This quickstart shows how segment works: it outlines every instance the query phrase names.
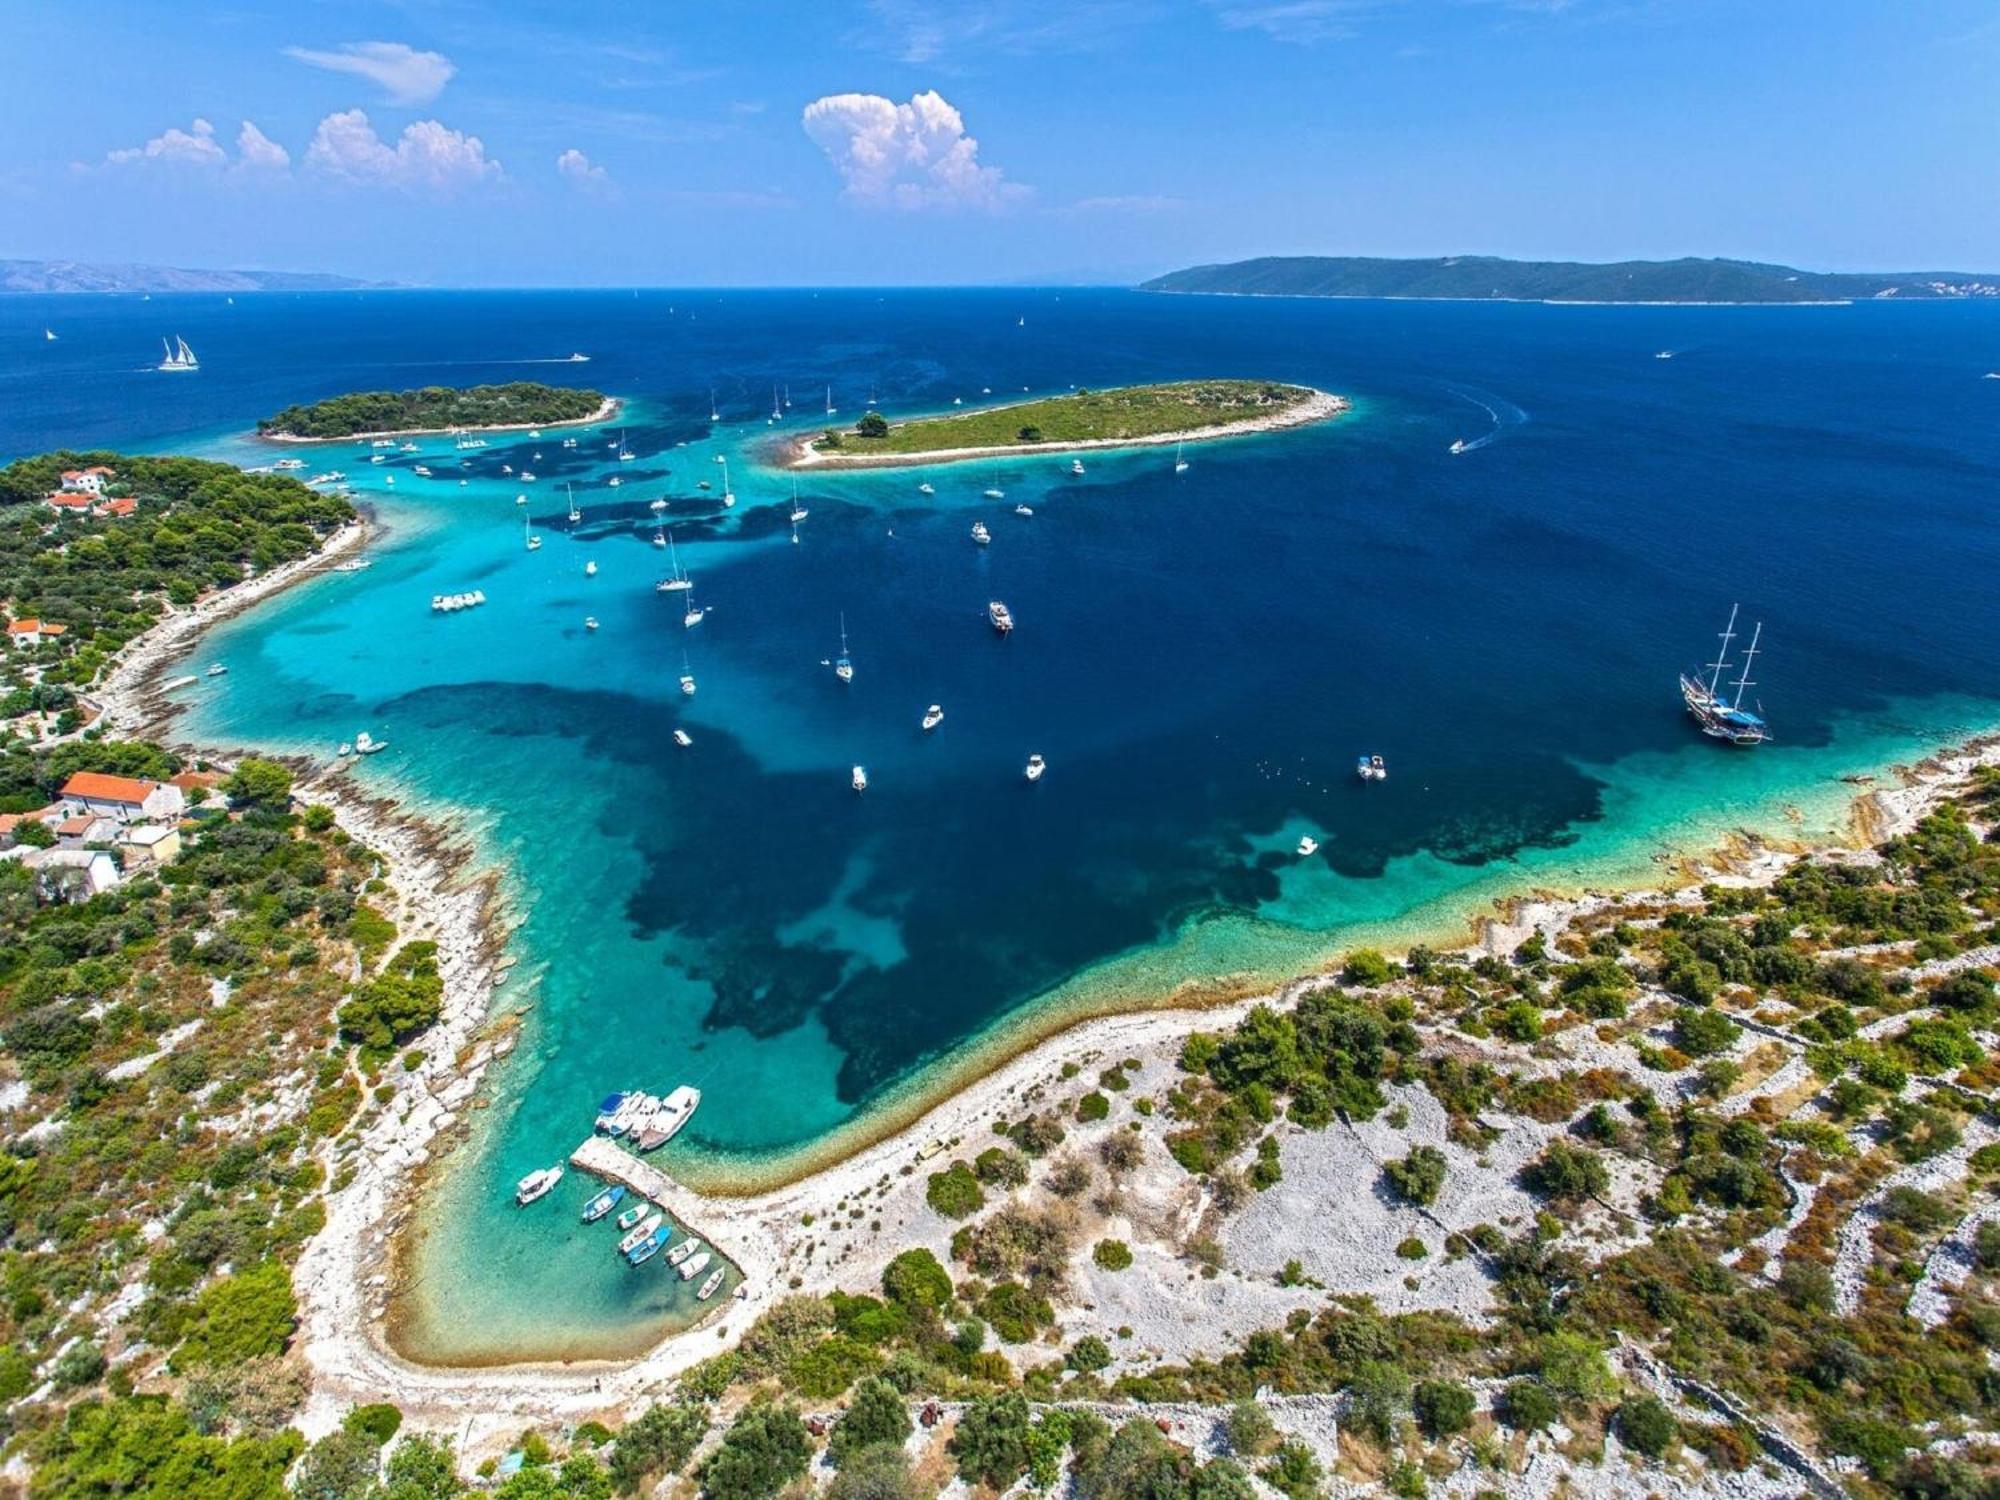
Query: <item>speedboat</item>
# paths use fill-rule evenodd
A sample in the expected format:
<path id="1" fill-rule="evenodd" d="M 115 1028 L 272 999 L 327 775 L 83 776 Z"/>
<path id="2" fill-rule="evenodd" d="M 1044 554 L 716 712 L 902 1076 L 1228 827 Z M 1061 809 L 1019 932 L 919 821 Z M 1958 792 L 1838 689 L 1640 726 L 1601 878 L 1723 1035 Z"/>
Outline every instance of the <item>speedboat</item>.
<path id="1" fill-rule="evenodd" d="M 1357 775 L 1364 781 L 1383 781 L 1388 776 L 1382 755 L 1362 755 L 1357 758 Z"/>
<path id="2" fill-rule="evenodd" d="M 663 512 L 668 508 L 668 503 L 663 497 L 649 502 L 649 509 L 656 513 Z M 664 544 L 663 538 L 658 544 Z"/>
<path id="3" fill-rule="evenodd" d="M 597 563 L 593 560 L 587 561 L 584 569 L 586 576 L 595 576 L 598 570 Z"/>
<path id="4" fill-rule="evenodd" d="M 211 665 L 207 670 L 206 675 L 210 677 L 225 675 L 229 670 L 228 666 L 219 662 Z"/>
<path id="5" fill-rule="evenodd" d="M 587 616 L 584 622 L 584 628 L 589 632 L 595 632 L 599 627 L 599 623 L 594 616 Z"/>
<path id="6" fill-rule="evenodd" d="M 671 1229 L 663 1224 L 627 1254 L 629 1264 L 636 1267 L 649 1261 L 663 1249 L 671 1238 Z"/>
<path id="7" fill-rule="evenodd" d="M 421 464 L 414 466 L 413 473 L 423 477 L 432 477 L 432 471 L 429 467 Z"/>
<path id="8" fill-rule="evenodd" d="M 619 1254 L 626 1255 L 665 1224 L 665 1215 L 655 1210 L 648 1213 L 645 1218 L 620 1241 L 617 1248 Z"/>
<path id="9" fill-rule="evenodd" d="M 927 732 L 935 729 L 942 720 L 944 715 L 941 705 L 934 703 L 928 707 L 921 724 L 922 729 Z"/>
<path id="10" fill-rule="evenodd" d="M 523 470 L 517 477 L 523 482 L 535 482 L 537 477 L 536 475 L 529 471 Z"/>
<path id="11" fill-rule="evenodd" d="M 857 764 L 852 768 L 851 777 L 851 786 L 856 793 L 865 792 L 868 786 L 868 778 L 864 767 Z"/>
<path id="12" fill-rule="evenodd" d="M 622 479 L 617 475 L 612 475 L 607 482 L 608 486 L 614 488 L 622 486 Z"/>
<path id="13" fill-rule="evenodd" d="M 387 748 L 387 742 L 373 739 L 368 732 L 364 731 L 357 734 L 354 743 L 355 749 L 358 754 L 367 755 L 378 753 Z"/>
<path id="14" fill-rule="evenodd" d="M 1317 852 L 1319 845 L 1318 841 L 1309 834 L 1301 837 L 1297 847 L 1297 854 L 1302 857 L 1307 857 Z"/>
<path id="15" fill-rule="evenodd" d="M 918 492 L 923 495 L 927 496 L 931 496 L 935 494 L 935 486 L 928 482 L 923 482 L 918 487 Z"/>
<path id="16" fill-rule="evenodd" d="M 1010 633 L 1015 625 L 1010 611 L 1004 602 L 995 600 L 989 602 L 989 620 L 995 631 L 1004 636 Z"/>
<path id="17" fill-rule="evenodd" d="M 1046 766 L 1044 759 L 1038 752 L 1029 756 L 1024 773 L 1027 780 L 1032 783 L 1040 780 L 1045 772 Z"/>
<path id="18" fill-rule="evenodd" d="M 622 1185 L 613 1185 L 593 1196 L 585 1206 L 580 1215 L 582 1222 L 593 1223 L 606 1216 L 627 1195 L 627 1189 Z"/>
<path id="19" fill-rule="evenodd" d="M 339 758 L 344 758 L 352 756 L 354 751 L 352 744 L 344 741 L 339 747 L 337 753 Z"/>
<path id="20" fill-rule="evenodd" d="M 1463 453 L 1467 448 L 1466 440 L 1460 439 L 1455 441 L 1450 445 L 1449 454 L 1456 455 Z"/>
<path id="21" fill-rule="evenodd" d="M 970 537 L 975 543 L 982 546 L 989 544 L 991 539 L 990 533 L 982 522 L 974 522 L 971 528 Z"/>
<path id="22" fill-rule="evenodd" d="M 988 488 L 982 492 L 985 498 L 997 500 L 1004 498 L 1004 492 L 998 488 Z"/>
<path id="23" fill-rule="evenodd" d="M 516 505 L 525 505 L 527 502 L 527 496 L 523 493 L 519 493 L 515 498 Z"/>
<path id="24" fill-rule="evenodd" d="M 621 1212 L 614 1224 L 621 1233 L 630 1231 L 642 1221 L 652 1209 L 652 1204 L 644 1200 Z"/>
<path id="25" fill-rule="evenodd" d="M 712 1257 L 708 1252 L 704 1251 L 692 1256 L 680 1263 L 677 1269 L 681 1280 L 689 1281 L 706 1269 L 712 1262 Z"/>
<path id="26" fill-rule="evenodd" d="M 1014 512 L 1017 516 L 1026 517 L 1032 517 L 1035 511 L 1029 506 L 1024 503 L 1018 504 L 1014 508 Z"/>
<path id="27" fill-rule="evenodd" d="M 564 1168 L 557 1166 L 532 1172 L 518 1182 L 515 1194 L 517 1205 L 525 1206 L 547 1195 L 562 1179 Z"/>
<path id="28" fill-rule="evenodd" d="M 696 680 L 690 672 L 684 672 L 679 679 L 680 692 L 686 696 L 693 696 L 697 690 Z"/>
<path id="29" fill-rule="evenodd" d="M 690 747 L 693 743 L 691 738 L 684 729 L 676 728 L 672 733 L 673 742 L 679 747 L 684 748 Z"/>
<path id="30" fill-rule="evenodd" d="M 1080 459 L 1073 459 L 1069 468 L 1069 472 L 1075 476 L 1082 476 L 1085 472 L 1085 467 Z"/>
<path id="31" fill-rule="evenodd" d="M 703 1243 L 699 1238 L 688 1238 L 668 1253 L 668 1264 L 677 1266 L 699 1250 Z"/>
<path id="32" fill-rule="evenodd" d="M 600 1103 L 593 1126 L 594 1131 L 601 1132 L 609 1129 L 619 1110 L 631 1094 L 622 1090 L 606 1096 Z"/>

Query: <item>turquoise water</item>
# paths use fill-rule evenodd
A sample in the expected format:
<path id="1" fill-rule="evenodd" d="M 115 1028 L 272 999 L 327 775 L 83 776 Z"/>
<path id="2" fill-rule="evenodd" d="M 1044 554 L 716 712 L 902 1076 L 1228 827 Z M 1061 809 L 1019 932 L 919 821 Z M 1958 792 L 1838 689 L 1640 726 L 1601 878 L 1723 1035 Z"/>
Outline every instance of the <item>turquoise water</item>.
<path id="1" fill-rule="evenodd" d="M 584 1183 L 517 1214 L 504 1187 L 573 1147 L 607 1089 L 698 1082 L 707 1102 L 659 1162 L 688 1181 L 735 1186 L 788 1174 L 881 1128 L 1037 1031 L 1092 1010 L 1157 1002 L 1195 980 L 1234 990 L 1301 972 L 1357 941 L 1448 934 L 1510 890 L 1649 879 L 1659 850 L 1696 853 L 1743 824 L 1788 837 L 1837 833 L 1852 789 L 1838 782 L 1994 722 L 2000 634 L 1989 501 L 1999 463 L 1994 308 L 1602 309 L 1284 302 L 994 290 L 986 293 L 473 294 L 281 299 L 175 309 L 206 368 L 173 391 L 118 362 L 151 309 L 65 302 L 64 367 L 38 370 L 0 322 L 0 442 L 19 451 L 58 431 L 268 463 L 273 450 L 233 435 L 281 403 L 374 384 L 537 376 L 597 384 L 633 400 L 620 422 L 637 461 L 615 460 L 616 429 L 456 450 L 443 438 L 377 467 L 350 445 L 304 451 L 313 467 L 341 467 L 385 523 L 370 571 L 315 580 L 215 634 L 192 659 L 233 669 L 192 689 L 194 734 L 324 757 L 362 728 L 391 742 L 363 778 L 460 819 L 509 874 L 523 962 L 502 1003 L 529 1007 L 522 1047 L 493 1080 L 494 1103 L 427 1211 L 401 1310 L 405 1347 L 439 1360 L 555 1356 L 638 1348 L 687 1310 L 671 1279 L 626 1272 L 574 1217 Z M 798 402 L 778 431 L 808 426 L 826 382 L 850 419 L 873 393 L 892 415 L 1036 390 L 1211 373 L 1298 379 L 1352 396 L 1356 411 L 1322 427 L 1198 448 L 1180 477 L 1163 450 L 1089 456 L 1080 480 L 1055 456 L 803 479 L 799 544 L 786 526 L 791 481 L 760 462 L 774 380 Z M 1781 737 L 1754 755 L 1722 751 L 1691 734 L 1672 687 L 1738 598 L 1767 628 L 1759 691 Z M 650 542 L 658 497 L 709 617 L 691 632 L 653 587 L 666 561 Z M 858 675 L 843 689 L 828 669 L 845 612 Z M 435 618 L 432 594 L 479 588 L 485 608 Z M 988 598 L 1007 599 L 1021 626 L 1002 643 L 982 618 Z M 1385 754 L 1391 779 L 1365 788 L 1350 773 L 1357 752 Z M 715 455 L 726 455 L 739 504 L 723 510 Z M 562 481 L 574 482 L 585 519 L 567 526 Z M 1051 765 L 1032 789 L 1019 774 L 1030 751 Z M 589 366 L 521 362 L 586 348 Z M 932 736 L 917 727 L 929 701 L 948 715 Z M 701 690 L 678 694 L 683 648 Z"/>

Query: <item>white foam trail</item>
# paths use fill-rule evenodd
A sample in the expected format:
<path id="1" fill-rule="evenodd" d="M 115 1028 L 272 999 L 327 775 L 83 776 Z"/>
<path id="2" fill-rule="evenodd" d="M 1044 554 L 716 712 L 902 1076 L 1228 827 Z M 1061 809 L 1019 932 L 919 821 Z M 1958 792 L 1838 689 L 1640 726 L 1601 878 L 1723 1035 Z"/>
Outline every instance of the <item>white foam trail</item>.
<path id="1" fill-rule="evenodd" d="M 1475 439 L 1462 441 L 1462 446 L 1455 450 L 1461 454 L 1485 447 L 1496 441 L 1510 428 L 1523 425 L 1530 420 L 1529 414 L 1522 408 L 1496 395 L 1448 385 L 1444 389 L 1485 411 L 1493 425 L 1492 430 Z"/>

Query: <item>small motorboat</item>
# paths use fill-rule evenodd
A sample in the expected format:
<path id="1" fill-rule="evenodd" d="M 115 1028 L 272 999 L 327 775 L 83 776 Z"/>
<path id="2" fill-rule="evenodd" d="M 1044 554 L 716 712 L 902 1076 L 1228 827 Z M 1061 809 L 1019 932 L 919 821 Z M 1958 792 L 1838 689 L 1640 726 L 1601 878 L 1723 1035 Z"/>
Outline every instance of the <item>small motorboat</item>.
<path id="1" fill-rule="evenodd" d="M 620 1213 L 615 1223 L 616 1228 L 622 1233 L 628 1232 L 638 1225 L 652 1210 L 652 1204 L 643 1200 Z"/>
<path id="2" fill-rule="evenodd" d="M 697 690 L 696 680 L 691 673 L 685 672 L 679 677 L 679 685 L 681 693 L 686 696 L 693 696 Z"/>
<path id="3" fill-rule="evenodd" d="M 1018 504 L 1014 507 L 1014 512 L 1017 516 L 1026 517 L 1032 517 L 1035 512 L 1031 507 L 1024 503 Z"/>
<path id="4" fill-rule="evenodd" d="M 1014 627 L 1014 621 L 1010 611 L 1004 602 L 995 600 L 989 602 L 989 621 L 995 631 L 1002 636 L 1008 635 Z"/>
<path id="5" fill-rule="evenodd" d="M 663 1249 L 671 1238 L 671 1229 L 663 1224 L 627 1254 L 628 1263 L 635 1267 L 649 1261 Z"/>
<path id="6" fill-rule="evenodd" d="M 718 1267 L 704 1280 L 697 1293 L 698 1300 L 703 1301 L 709 1300 L 720 1287 L 726 1275 L 725 1268 Z"/>
<path id="7" fill-rule="evenodd" d="M 1363 755 L 1357 757 L 1357 775 L 1364 781 L 1386 781 L 1387 773 L 1383 757 L 1379 755 Z"/>
<path id="8" fill-rule="evenodd" d="M 627 1233 L 617 1246 L 619 1255 L 627 1255 L 660 1228 L 664 1226 L 665 1218 L 664 1214 L 656 1210 L 651 1210 L 638 1225 Z"/>
<path id="9" fill-rule="evenodd" d="M 927 732 L 935 729 L 942 721 L 944 714 L 941 705 L 935 703 L 929 706 L 923 717 L 921 725 L 922 729 Z"/>
<path id="10" fill-rule="evenodd" d="M 595 1119 L 593 1129 L 600 1133 L 609 1129 L 618 1115 L 619 1111 L 632 1094 L 622 1091 L 607 1095 L 600 1103 Z"/>
<path id="11" fill-rule="evenodd" d="M 996 500 L 1004 498 L 1004 492 L 998 488 L 988 488 L 982 492 L 985 498 Z"/>
<path id="12" fill-rule="evenodd" d="M 599 627 L 599 623 L 594 616 L 586 616 L 584 623 L 585 632 L 595 632 Z"/>
<path id="13" fill-rule="evenodd" d="M 935 494 L 935 486 L 928 482 L 922 482 L 918 487 L 918 493 L 927 496 L 931 496 Z"/>
<path id="14" fill-rule="evenodd" d="M 690 1238 L 685 1240 L 668 1254 L 668 1264 L 677 1266 L 702 1248 L 703 1242 L 698 1238 Z"/>
<path id="15" fill-rule="evenodd" d="M 1458 439 L 1453 442 L 1448 450 L 1450 454 L 1455 455 L 1461 454 L 1467 450 L 1467 443 L 1462 439 Z"/>
<path id="16" fill-rule="evenodd" d="M 338 749 L 338 756 L 341 758 L 351 757 L 355 752 L 351 743 L 343 742 Z"/>
<path id="17" fill-rule="evenodd" d="M 594 560 L 588 560 L 585 565 L 585 573 L 587 577 L 593 577 L 597 574 L 598 566 Z"/>
<path id="18" fill-rule="evenodd" d="M 527 502 L 527 496 L 523 493 L 519 493 L 515 498 L 515 504 L 524 506 Z"/>
<path id="19" fill-rule="evenodd" d="M 1308 857 L 1317 852 L 1319 845 L 1318 841 L 1309 834 L 1301 837 L 1297 847 L 1297 854 L 1302 857 Z"/>
<path id="20" fill-rule="evenodd" d="M 1085 474 L 1085 467 L 1080 459 L 1073 459 L 1069 467 L 1070 474 L 1074 476 L 1081 476 Z"/>
<path id="21" fill-rule="evenodd" d="M 858 764 L 852 767 L 851 776 L 851 785 L 853 790 L 858 793 L 865 792 L 868 786 L 868 778 L 864 767 Z"/>
<path id="22" fill-rule="evenodd" d="M 609 1214 L 626 1196 L 628 1190 L 622 1185 L 613 1185 L 593 1196 L 585 1206 L 580 1216 L 583 1223 L 593 1223 Z"/>
<path id="23" fill-rule="evenodd" d="M 357 734 L 354 741 L 355 752 L 362 755 L 376 754 L 387 748 L 387 740 L 374 740 L 368 732 L 364 731 Z"/>
<path id="24" fill-rule="evenodd" d="M 970 531 L 970 537 L 977 545 L 984 546 L 990 544 L 991 534 L 982 522 L 974 522 Z"/>
<path id="25" fill-rule="evenodd" d="M 1031 783 L 1038 782 L 1044 774 L 1046 769 L 1046 764 L 1042 755 L 1036 753 L 1029 756 L 1024 773 L 1026 780 Z"/>
<path id="26" fill-rule="evenodd" d="M 704 1250 L 681 1262 L 677 1269 L 681 1280 L 688 1281 L 698 1275 L 711 1264 L 712 1256 Z"/>
<path id="27" fill-rule="evenodd" d="M 685 730 L 677 728 L 671 733 L 673 741 L 678 747 L 685 748 L 690 747 L 693 742 L 691 738 Z"/>
<path id="28" fill-rule="evenodd" d="M 219 662 L 211 665 L 204 674 L 209 677 L 215 677 L 227 674 L 229 670 L 228 666 Z"/>
<path id="29" fill-rule="evenodd" d="M 557 1166 L 532 1172 L 517 1183 L 515 1198 L 517 1205 L 524 1206 L 534 1202 L 547 1195 L 563 1178 L 564 1168 Z"/>

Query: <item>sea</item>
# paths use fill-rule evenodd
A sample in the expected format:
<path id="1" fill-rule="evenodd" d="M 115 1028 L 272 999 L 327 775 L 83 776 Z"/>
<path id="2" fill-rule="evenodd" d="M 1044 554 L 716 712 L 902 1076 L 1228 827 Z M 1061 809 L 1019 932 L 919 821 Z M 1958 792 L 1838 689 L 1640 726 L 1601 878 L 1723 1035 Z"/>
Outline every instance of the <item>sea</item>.
<path id="1" fill-rule="evenodd" d="M 389 745 L 354 774 L 463 834 L 503 878 L 519 966 L 496 1002 L 524 1025 L 465 1141 L 426 1185 L 392 1309 L 397 1347 L 421 1361 L 483 1364 L 635 1353 L 697 1313 L 686 1285 L 619 1264 L 608 1225 L 580 1225 L 581 1174 L 527 1211 L 510 1202 L 515 1179 L 566 1157 L 609 1092 L 697 1084 L 705 1103 L 658 1164 L 693 1187 L 739 1193 L 791 1179 L 890 1130 L 1025 1043 L 1090 1013 L 1267 989 L 1365 943 L 1454 942 L 1506 895 L 1648 883 L 1742 829 L 1781 840 L 1839 837 L 1861 778 L 2000 723 L 2000 307 L 1976 303 L 1724 308 L 1290 300 L 1018 289 L 383 293 L 0 298 L 0 454 L 105 447 L 334 470 L 381 524 L 367 571 L 321 575 L 219 628 L 192 652 L 183 731 L 201 742 L 332 758 L 362 730 Z M 796 475 L 775 462 L 784 440 L 877 409 L 894 418 L 1128 383 L 1206 376 L 1300 381 L 1348 397 L 1350 412 L 1309 428 L 1168 449 L 1033 455 L 920 468 Z M 259 416 L 343 391 L 521 379 L 599 387 L 625 403 L 612 424 L 384 450 L 347 443 L 283 450 L 253 437 Z M 1762 636 L 1750 687 L 1775 736 L 1753 752 L 1702 739 L 1675 688 L 1736 609 Z M 161 338 L 186 337 L 200 370 L 154 371 Z M 655 586 L 679 562 L 703 619 Z M 477 590 L 484 606 L 440 614 L 432 596 Z M 1004 640 L 986 622 L 997 598 L 1018 623 Z M 1383 756 L 1386 780 L 1357 778 L 1360 755 Z"/>

